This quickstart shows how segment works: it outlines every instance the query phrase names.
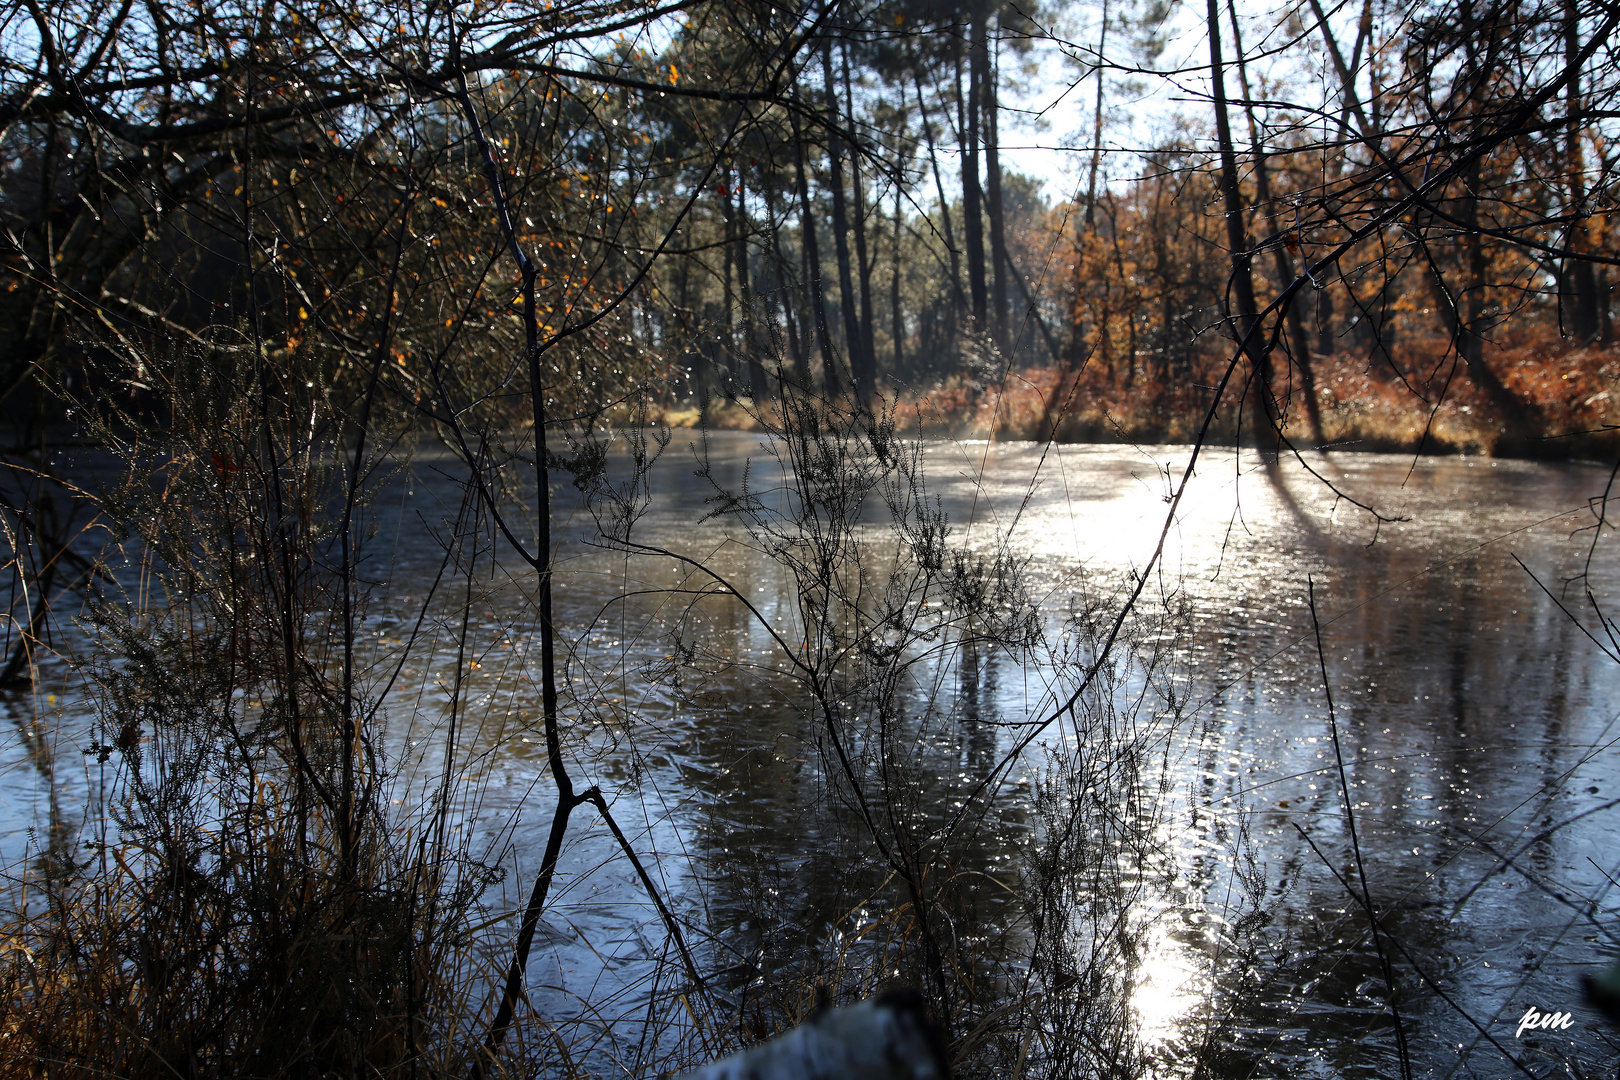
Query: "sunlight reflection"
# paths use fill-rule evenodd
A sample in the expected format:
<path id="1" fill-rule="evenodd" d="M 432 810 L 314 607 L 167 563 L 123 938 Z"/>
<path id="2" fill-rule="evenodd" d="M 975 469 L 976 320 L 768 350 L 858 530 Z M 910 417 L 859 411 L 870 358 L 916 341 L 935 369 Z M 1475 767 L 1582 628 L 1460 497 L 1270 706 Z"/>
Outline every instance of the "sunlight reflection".
<path id="1" fill-rule="evenodd" d="M 1185 1032 L 1186 1026 L 1196 1015 L 1208 983 L 1195 950 L 1162 929 L 1154 929 L 1145 940 L 1130 1005 L 1138 1026 L 1138 1036 L 1143 1048 L 1151 1051 L 1174 1041 Z"/>

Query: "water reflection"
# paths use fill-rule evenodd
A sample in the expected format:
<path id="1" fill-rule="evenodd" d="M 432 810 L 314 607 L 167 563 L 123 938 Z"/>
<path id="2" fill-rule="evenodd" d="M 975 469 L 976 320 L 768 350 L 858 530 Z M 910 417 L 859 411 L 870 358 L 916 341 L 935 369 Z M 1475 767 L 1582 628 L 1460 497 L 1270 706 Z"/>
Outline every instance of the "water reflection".
<path id="1" fill-rule="evenodd" d="M 1191 604 L 1189 720 L 1175 735 L 1175 776 L 1161 842 L 1181 860 L 1187 918 L 1209 921 L 1245 913 L 1233 875 L 1247 848 L 1261 870 L 1256 899 L 1269 919 L 1244 986 L 1207 986 L 1211 934 L 1154 931 L 1138 968 L 1135 1006 L 1145 1040 L 1165 1039 L 1211 1004 L 1224 1018 L 1233 1071 L 1292 1074 L 1306 1068 L 1373 1077 L 1394 1071 L 1394 1039 L 1364 914 L 1294 827 L 1303 829 L 1342 875 L 1350 868 L 1345 812 L 1328 744 L 1325 704 L 1305 604 L 1307 575 L 1318 584 L 1328 671 L 1337 697 L 1352 808 L 1386 932 L 1401 943 L 1396 986 L 1420 1068 L 1446 1069 L 1477 1051 L 1485 1068 L 1510 1067 L 1464 1012 L 1500 1043 L 1529 1004 L 1574 1010 L 1584 1038 L 1508 1046 L 1516 1054 L 1566 1055 L 1589 1063 L 1611 1053 L 1578 998 L 1577 975 L 1612 953 L 1611 854 L 1604 851 L 1616 778 L 1610 744 L 1616 673 L 1510 557 L 1554 588 L 1579 569 L 1587 548 L 1585 500 L 1602 486 L 1603 473 L 1589 466 L 1401 458 L 1336 454 L 1332 478 L 1347 491 L 1409 521 L 1378 526 L 1296 469 L 1248 470 L 1229 455 L 1208 459 L 1167 547 L 1162 589 Z M 1036 448 L 991 447 L 982 479 L 966 460 L 957 475 L 932 474 L 955 521 L 974 532 L 1010 527 L 1058 606 L 1080 590 L 1107 593 L 1150 552 L 1164 513 L 1163 495 L 1186 455 L 1110 448 L 1060 448 L 1030 493 Z M 1006 679 L 994 662 L 964 649 L 955 674 L 962 718 L 1030 709 L 1029 678 Z M 1601 550 L 1593 584 L 1601 595 L 1615 586 L 1613 562 Z"/>
<path id="2" fill-rule="evenodd" d="M 1225 453 L 1206 454 L 1146 593 L 1151 610 L 1175 616 L 1153 630 L 1174 656 L 1148 680 L 1139 663 L 1116 672 L 1110 735 L 1143 748 L 1140 819 L 1153 827 L 1140 849 L 1105 852 L 1129 927 L 1090 923 L 1079 885 L 1061 966 L 1046 972 L 1055 991 L 1123 982 L 1137 1049 L 1170 1076 L 1202 1059 L 1211 1075 L 1394 1076 L 1396 1052 L 1385 987 L 1364 913 L 1340 881 L 1356 878 L 1306 595 L 1314 580 L 1351 804 L 1372 895 L 1393 948 L 1397 996 L 1420 1072 L 1511 1070 L 1492 1040 L 1535 1065 L 1562 1059 L 1579 1071 L 1614 1061 L 1598 1019 L 1579 1003 L 1578 975 L 1614 957 L 1617 671 L 1512 560 L 1514 555 L 1555 592 L 1584 564 L 1588 500 L 1606 476 L 1590 466 L 1338 454 L 1321 466 L 1341 489 L 1405 521 L 1379 526 L 1292 464 L 1264 470 Z M 677 908 L 716 933 L 700 943 L 741 1025 L 778 991 L 781 969 L 872 949 L 897 932 L 894 904 L 847 802 L 823 774 L 822 731 L 772 637 L 737 603 L 671 560 L 632 559 L 591 547 L 588 517 L 564 506 L 557 604 L 572 689 L 570 755 L 612 796 L 614 813 Z M 456 670 L 461 597 L 426 596 L 445 554 L 436 541 L 462 505 L 453 467 L 427 455 L 378 502 L 388 574 L 366 623 L 379 662 L 422 635 L 385 704 L 406 766 L 395 780 L 400 806 L 417 805 L 443 771 L 446 714 L 459 678 L 464 696 L 459 824 L 517 871 L 491 903 L 515 908 L 536 866 L 552 801 L 540 737 L 531 578 L 484 536 L 469 624 L 471 662 Z M 1001 534 L 1024 556 L 1056 636 L 1071 613 L 1119 603 L 1158 540 L 1170 492 L 1189 456 L 1184 448 L 1057 447 L 935 446 L 928 476 L 961 541 L 983 548 Z M 582 812 L 530 972 L 530 996 L 551 1015 L 585 1011 L 604 1024 L 638 1017 L 667 945 L 657 917 L 606 833 Z M 930 810 L 960 809 L 1021 733 L 1007 724 L 1043 713 L 1054 673 L 973 645 L 938 655 L 906 694 L 901 735 Z M 989 812 L 953 839 L 952 864 L 971 884 L 952 932 L 1015 956 L 1035 951 L 1023 897 L 1033 852 L 1055 814 L 1084 796 L 1055 786 L 1051 758 L 1084 756 L 1097 734 L 1055 723 L 1013 768 Z M 797 596 L 783 569 L 721 519 L 703 519 L 710 489 L 677 446 L 659 469 L 644 534 L 713 566 L 778 627 L 795 625 Z M 5 746 L 11 837 L 26 819 L 38 747 L 19 736 Z M 1575 1028 L 1515 1039 L 1516 1020 L 1529 1006 L 1575 1012 Z M 739 478 L 755 438 L 711 436 L 710 453 L 721 477 Z M 1599 595 L 1616 595 L 1615 559 L 1600 548 L 1592 582 Z"/>

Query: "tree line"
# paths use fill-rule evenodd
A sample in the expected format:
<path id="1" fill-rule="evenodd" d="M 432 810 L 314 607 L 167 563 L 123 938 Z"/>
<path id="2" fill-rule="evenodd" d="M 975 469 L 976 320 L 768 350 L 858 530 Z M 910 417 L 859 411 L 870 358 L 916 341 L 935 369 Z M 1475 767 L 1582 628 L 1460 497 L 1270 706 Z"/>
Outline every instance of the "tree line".
<path id="1" fill-rule="evenodd" d="M 1514 326 L 1548 326 L 1578 344 L 1610 341 L 1612 20 L 1601 5 L 1446 2 L 1409 10 L 1366 0 L 1355 10 L 1306 7 L 1273 18 L 1223 5 L 1101 3 L 1096 10 L 896 1 L 870 5 L 664 7 L 570 4 L 565 15 L 496 5 L 468 15 L 315 5 L 202 4 L 180 9 L 91 4 L 17 8 L 10 19 L 1 125 L 6 151 L 2 394 L 49 412 L 47 387 L 64 378 L 141 381 L 89 358 L 129 365 L 148 341 L 169 347 L 250 323 L 261 347 L 334 387 L 374 369 L 395 400 L 419 402 L 458 382 L 481 401 L 519 337 L 513 292 L 459 94 L 475 101 L 509 178 L 514 228 L 541 253 L 536 289 L 551 332 L 548 383 L 581 418 L 648 391 L 671 409 L 770 396 L 776 369 L 832 393 L 921 395 L 955 377 L 979 389 L 1022 367 L 1060 373 L 1041 410 L 1049 434 L 1069 400 L 1151 384 L 1162 412 L 1199 412 L 1203 368 L 1238 349 L 1257 422 L 1323 443 L 1318 358 L 1353 352 L 1372 376 L 1409 383 L 1416 402 L 1430 400 L 1402 341 L 1443 342 L 1441 356 L 1523 434 L 1537 425 L 1485 356 Z M 1058 60 L 1089 107 L 1075 190 L 1056 198 L 1001 164 L 1002 132 L 1031 77 L 1051 83 Z M 1164 80 L 1185 80 L 1204 100 L 1177 106 L 1171 134 L 1149 139 L 1114 104 Z"/>

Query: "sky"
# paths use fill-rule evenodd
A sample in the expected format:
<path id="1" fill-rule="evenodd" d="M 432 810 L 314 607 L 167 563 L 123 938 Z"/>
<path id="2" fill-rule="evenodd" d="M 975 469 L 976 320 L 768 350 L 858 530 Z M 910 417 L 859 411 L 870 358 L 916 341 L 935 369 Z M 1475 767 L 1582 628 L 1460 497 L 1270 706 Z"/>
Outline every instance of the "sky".
<path id="1" fill-rule="evenodd" d="M 1053 36 L 1072 44 L 1036 41 L 1018 76 L 1003 95 L 1002 166 L 1042 180 L 1046 196 L 1054 202 L 1083 194 L 1090 158 L 1097 79 L 1085 64 L 1098 46 L 1100 2 L 1062 4 L 1051 27 Z M 1165 26 L 1164 49 L 1154 63 L 1161 75 L 1126 76 L 1106 72 L 1103 174 L 1117 184 L 1139 172 L 1140 161 L 1130 150 L 1153 144 L 1163 134 L 1203 135 L 1213 118 L 1208 100 L 1208 46 L 1202 5 L 1181 3 Z M 1314 47 L 1304 58 L 1307 67 L 1302 67 L 1298 49 L 1291 58 L 1253 61 L 1248 69 L 1251 81 L 1287 77 L 1296 95 L 1303 92 L 1308 100 L 1320 101 L 1326 92 Z M 1260 45 L 1276 45 L 1275 32 L 1288 12 L 1239 3 L 1243 44 L 1251 56 Z M 1129 57 L 1115 29 L 1107 46 L 1110 59 L 1118 63 Z M 1340 22 L 1349 8 L 1346 0 L 1329 8 L 1330 21 Z M 1228 96 L 1239 94 L 1235 73 L 1228 73 Z M 1228 31 L 1223 53 L 1228 64 L 1234 56 Z"/>

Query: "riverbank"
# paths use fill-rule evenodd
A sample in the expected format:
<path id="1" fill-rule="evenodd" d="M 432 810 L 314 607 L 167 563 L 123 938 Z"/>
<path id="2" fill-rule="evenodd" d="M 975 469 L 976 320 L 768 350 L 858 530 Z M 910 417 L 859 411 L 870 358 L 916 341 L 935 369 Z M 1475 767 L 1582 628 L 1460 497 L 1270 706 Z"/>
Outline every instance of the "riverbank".
<path id="1" fill-rule="evenodd" d="M 1620 351 L 1612 347 L 1574 347 L 1566 340 L 1542 338 L 1486 344 L 1483 375 L 1476 375 L 1444 338 L 1404 342 L 1369 358 L 1365 351 L 1312 356 L 1310 377 L 1297 365 L 1279 365 L 1276 393 L 1286 436 L 1298 448 L 1546 459 L 1609 459 L 1620 447 Z M 1183 443 L 1195 441 L 1222 373 L 1222 360 L 1205 359 L 1177 379 L 1087 365 L 1076 375 L 1054 366 L 1014 370 L 1000 383 L 958 374 L 929 387 L 892 388 L 898 422 L 912 434 L 1010 441 L 1055 438 L 1066 443 Z M 667 410 L 659 418 L 670 426 L 752 431 L 760 425 L 754 409 L 745 402 L 719 402 L 702 414 L 697 408 Z M 1236 442 L 1244 386 L 1235 382 L 1227 391 L 1210 433 L 1214 443 Z M 1304 395 L 1313 380 L 1320 428 L 1313 424 Z"/>

